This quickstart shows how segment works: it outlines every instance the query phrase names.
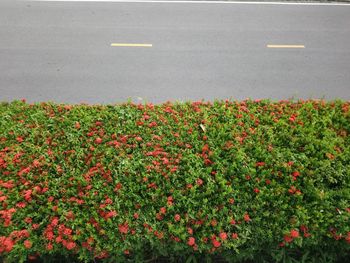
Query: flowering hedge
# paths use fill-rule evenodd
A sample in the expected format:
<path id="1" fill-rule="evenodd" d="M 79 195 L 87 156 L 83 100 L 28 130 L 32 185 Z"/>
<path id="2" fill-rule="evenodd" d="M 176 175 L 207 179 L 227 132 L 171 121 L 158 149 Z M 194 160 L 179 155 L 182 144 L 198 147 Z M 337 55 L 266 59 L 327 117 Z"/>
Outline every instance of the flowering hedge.
<path id="1" fill-rule="evenodd" d="M 5 262 L 20 262 L 37 257 L 45 259 L 58 255 L 74 258 L 84 261 L 97 260 L 142 262 L 159 256 L 201 258 L 216 254 L 233 262 L 247 259 L 277 261 L 296 259 L 308 262 L 316 258 L 327 263 L 350 255 L 350 102 L 338 101 L 236 101 L 193 102 L 136 105 L 131 103 L 119 105 L 65 105 L 50 103 L 31 104 L 21 101 L 0 104 L 0 255 Z"/>

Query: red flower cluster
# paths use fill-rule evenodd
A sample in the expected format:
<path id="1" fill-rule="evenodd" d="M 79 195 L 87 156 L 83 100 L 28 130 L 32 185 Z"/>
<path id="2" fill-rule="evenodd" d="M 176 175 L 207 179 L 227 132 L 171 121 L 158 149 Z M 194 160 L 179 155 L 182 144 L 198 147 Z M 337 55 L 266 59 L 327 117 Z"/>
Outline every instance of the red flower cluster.
<path id="1" fill-rule="evenodd" d="M 284 241 L 288 243 L 292 242 L 294 239 L 299 237 L 299 231 L 295 229 L 292 229 L 289 234 L 284 235 Z"/>

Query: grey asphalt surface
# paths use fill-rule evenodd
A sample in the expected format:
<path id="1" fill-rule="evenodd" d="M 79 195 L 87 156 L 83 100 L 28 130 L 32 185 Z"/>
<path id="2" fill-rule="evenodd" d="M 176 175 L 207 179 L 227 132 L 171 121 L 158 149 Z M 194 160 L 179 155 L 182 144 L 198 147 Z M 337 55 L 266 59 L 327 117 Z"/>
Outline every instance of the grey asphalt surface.
<path id="1" fill-rule="evenodd" d="M 261 98 L 279 99 L 300 98 L 350 99 L 350 6 L 261 5 L 229 4 L 132 3 L 70 2 L 33 2 L 0 0 L 0 101 L 10 101 L 25 98 L 30 102 L 49 101 L 72 103 L 115 103 L 124 102 L 129 98 L 135 102 L 153 102 L 197 100 Z M 305 45 L 305 49 L 268 49 L 267 44 L 286 44 Z M 150 48 L 134 47 L 110 47 L 111 43 L 149 43 L 154 46 Z"/>

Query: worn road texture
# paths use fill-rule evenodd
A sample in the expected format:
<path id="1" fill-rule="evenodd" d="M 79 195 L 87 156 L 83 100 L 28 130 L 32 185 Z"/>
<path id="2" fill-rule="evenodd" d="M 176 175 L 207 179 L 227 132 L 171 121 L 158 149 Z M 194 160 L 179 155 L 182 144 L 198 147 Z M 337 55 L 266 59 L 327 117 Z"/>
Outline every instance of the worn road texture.
<path id="1" fill-rule="evenodd" d="M 154 102 L 196 100 L 263 98 L 277 99 L 302 98 L 350 99 L 350 6 L 237 4 L 155 3 L 83 2 L 41 2 L 0 0 L 0 101 L 11 101 L 15 99 L 26 98 L 29 102 L 50 101 L 70 103 L 115 103 L 124 102 L 129 98 L 135 102 Z M 128 44 L 147 44 L 144 46 L 132 46 Z"/>

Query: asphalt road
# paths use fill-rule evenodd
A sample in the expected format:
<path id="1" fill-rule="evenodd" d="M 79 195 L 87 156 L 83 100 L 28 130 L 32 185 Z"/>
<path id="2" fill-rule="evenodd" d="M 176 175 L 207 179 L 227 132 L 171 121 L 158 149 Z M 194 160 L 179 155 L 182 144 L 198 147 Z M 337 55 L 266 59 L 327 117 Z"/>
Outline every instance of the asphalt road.
<path id="1" fill-rule="evenodd" d="M 235 4 L 157 3 L 75 2 L 41 2 L 0 0 L 0 101 L 11 101 L 15 99 L 26 98 L 29 102 L 50 101 L 73 103 L 113 103 L 124 102 L 129 98 L 136 102 L 147 101 L 157 103 L 169 100 L 208 100 L 228 98 L 238 99 L 253 98 L 269 98 L 274 99 L 303 98 L 350 99 L 350 6 Z M 270 48 L 266 45 L 298 45 L 300 48 Z M 114 44 L 146 44 L 151 46 L 110 46 Z"/>

